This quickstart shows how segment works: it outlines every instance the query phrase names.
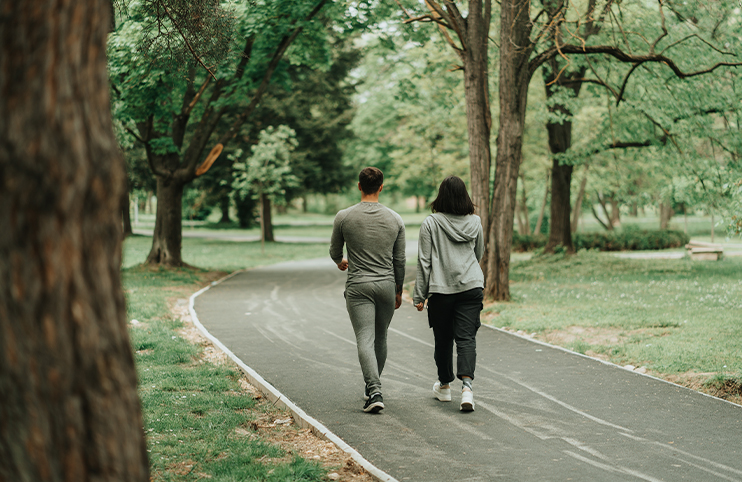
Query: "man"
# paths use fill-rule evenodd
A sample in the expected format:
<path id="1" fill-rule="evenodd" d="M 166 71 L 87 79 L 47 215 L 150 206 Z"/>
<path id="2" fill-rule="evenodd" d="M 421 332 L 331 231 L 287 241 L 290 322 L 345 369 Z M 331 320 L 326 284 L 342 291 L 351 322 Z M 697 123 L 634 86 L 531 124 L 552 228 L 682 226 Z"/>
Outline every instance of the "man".
<path id="1" fill-rule="evenodd" d="M 360 172 L 358 186 L 361 193 L 361 202 L 339 212 L 335 217 L 329 255 L 341 271 L 348 270 L 345 294 L 347 308 L 356 338 L 359 359 L 365 383 L 364 397 L 366 401 L 363 410 L 370 413 L 377 413 L 384 408 L 381 387 L 380 376 L 384 367 L 387 353 L 387 331 L 395 310 L 400 307 L 405 268 L 405 230 L 403 221 L 397 213 L 379 203 L 379 195 L 383 188 L 383 173 L 375 167 L 367 167 Z M 343 244 L 347 245 L 347 259 L 343 258 Z"/>

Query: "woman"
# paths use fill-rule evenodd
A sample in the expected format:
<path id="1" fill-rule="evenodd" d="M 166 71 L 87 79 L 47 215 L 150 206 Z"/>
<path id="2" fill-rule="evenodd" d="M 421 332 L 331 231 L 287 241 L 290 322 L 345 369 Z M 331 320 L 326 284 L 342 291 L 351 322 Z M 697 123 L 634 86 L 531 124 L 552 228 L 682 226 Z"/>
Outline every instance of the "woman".
<path id="1" fill-rule="evenodd" d="M 427 299 L 429 325 L 434 331 L 435 344 L 434 357 L 438 372 L 438 380 L 433 387 L 434 396 L 441 402 L 452 401 L 450 384 L 457 377 L 463 381 L 460 411 L 474 411 L 474 405 L 472 388 L 476 359 L 476 333 L 481 325 L 480 318 L 483 296 L 484 278 L 479 263 L 484 251 L 483 232 L 480 218 L 474 214 L 475 207 L 468 194 L 464 183 L 459 177 L 450 176 L 441 183 L 436 199 L 431 203 L 432 214 L 423 221 L 419 237 L 417 272 L 413 301 L 419 311 L 423 310 L 425 300 Z M 457 348 L 457 370 L 454 376 L 452 359 L 454 340 Z"/>

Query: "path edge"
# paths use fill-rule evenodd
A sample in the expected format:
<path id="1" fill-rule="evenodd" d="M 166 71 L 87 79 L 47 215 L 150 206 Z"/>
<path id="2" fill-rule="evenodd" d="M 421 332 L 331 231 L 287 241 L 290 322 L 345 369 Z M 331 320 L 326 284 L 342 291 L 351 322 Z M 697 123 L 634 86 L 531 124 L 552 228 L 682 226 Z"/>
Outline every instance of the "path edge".
<path id="1" fill-rule="evenodd" d="M 219 340 L 215 337 L 202 325 L 194 308 L 196 298 L 211 288 L 247 270 L 243 269 L 234 272 L 206 286 L 189 297 L 189 311 L 193 323 L 201 333 L 238 365 L 250 382 L 254 386 L 275 405 L 290 411 L 300 427 L 309 429 L 318 437 L 334 444 L 346 453 L 375 479 L 381 482 L 398 482 L 397 480 L 372 464 L 357 451 L 317 420 L 310 416 L 295 404 L 254 370 L 246 364 Z"/>
<path id="2" fill-rule="evenodd" d="M 547 342 L 509 331 L 499 327 L 486 323 L 482 323 L 482 325 L 499 332 L 519 338 L 536 344 L 555 349 L 591 360 L 635 374 L 672 385 L 692 392 L 697 394 L 727 403 L 742 409 L 742 405 L 685 386 L 650 374 L 638 372 L 612 362 L 577 352 L 561 346 L 551 344 Z"/>

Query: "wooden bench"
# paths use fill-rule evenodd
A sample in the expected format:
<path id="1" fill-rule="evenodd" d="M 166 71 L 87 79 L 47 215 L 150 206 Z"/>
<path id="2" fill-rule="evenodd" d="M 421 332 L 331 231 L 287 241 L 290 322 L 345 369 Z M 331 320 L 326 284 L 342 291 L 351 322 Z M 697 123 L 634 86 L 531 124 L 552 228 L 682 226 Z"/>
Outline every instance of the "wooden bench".
<path id="1" fill-rule="evenodd" d="M 723 255 L 724 250 L 722 246 L 717 244 L 694 241 L 686 244 L 685 248 L 687 249 L 692 260 L 719 260 Z"/>

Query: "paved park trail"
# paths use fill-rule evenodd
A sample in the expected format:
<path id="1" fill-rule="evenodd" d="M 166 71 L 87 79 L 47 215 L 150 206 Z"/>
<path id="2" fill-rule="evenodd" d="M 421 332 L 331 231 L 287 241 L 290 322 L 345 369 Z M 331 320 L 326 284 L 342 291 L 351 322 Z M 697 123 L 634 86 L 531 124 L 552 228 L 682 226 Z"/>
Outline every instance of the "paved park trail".
<path id="1" fill-rule="evenodd" d="M 428 327 L 425 313 L 419 313 L 407 302 L 396 313 L 389 330 L 389 356 L 382 378 L 386 409 L 376 416 L 361 412 L 363 386 L 353 333 L 343 301 L 345 275 L 328 259 L 281 264 L 240 273 L 196 297 L 195 309 L 202 324 L 237 356 L 312 417 L 317 419 L 382 471 L 401 481 L 645 481 L 742 481 L 742 407 L 601 362 L 536 343 L 486 327 L 479 331 L 477 371 L 474 385 L 476 409 L 473 413 L 459 413 L 457 390 L 452 403 L 440 403 L 431 396 L 436 374 L 433 359 L 433 333 Z"/>

